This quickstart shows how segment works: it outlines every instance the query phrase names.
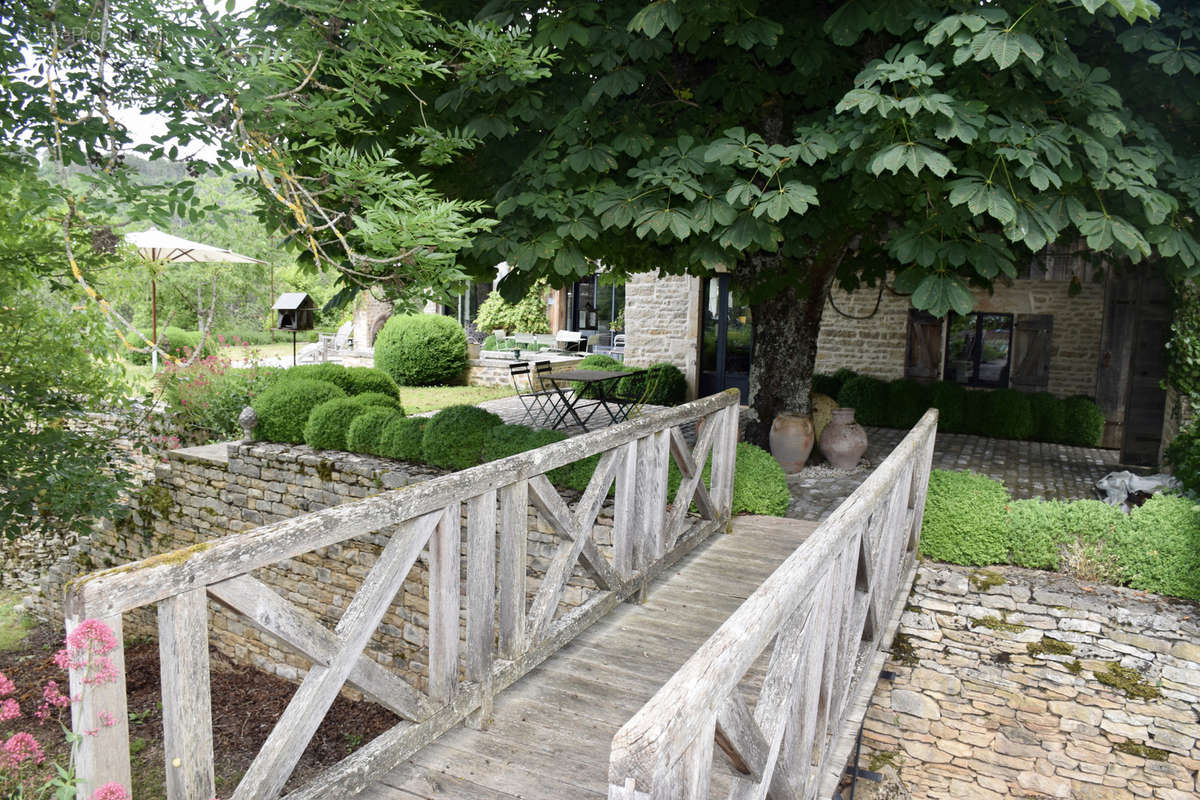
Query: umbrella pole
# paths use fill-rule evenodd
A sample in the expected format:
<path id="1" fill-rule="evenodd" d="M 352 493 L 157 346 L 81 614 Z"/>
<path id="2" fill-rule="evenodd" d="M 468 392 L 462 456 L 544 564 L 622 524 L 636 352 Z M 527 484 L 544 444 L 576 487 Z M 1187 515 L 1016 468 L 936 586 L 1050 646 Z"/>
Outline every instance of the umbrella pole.
<path id="1" fill-rule="evenodd" d="M 296 342 L 297 334 L 295 330 L 292 331 L 293 347 L 293 366 L 296 366 L 297 362 L 296 349 Z"/>

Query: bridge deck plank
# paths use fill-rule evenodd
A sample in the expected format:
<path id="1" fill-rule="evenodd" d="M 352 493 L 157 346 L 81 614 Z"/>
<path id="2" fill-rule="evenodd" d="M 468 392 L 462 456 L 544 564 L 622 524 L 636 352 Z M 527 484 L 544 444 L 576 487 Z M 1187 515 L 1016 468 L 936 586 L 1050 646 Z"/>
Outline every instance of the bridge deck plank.
<path id="1" fill-rule="evenodd" d="M 493 724 L 485 731 L 457 727 L 358 795 L 369 800 L 529 800 L 606 797 L 607 763 L 613 734 L 815 528 L 815 523 L 767 517 L 737 517 L 731 535 L 714 537 L 669 570 L 652 586 L 645 604 L 624 604 L 496 698 Z M 747 675 L 747 683 L 761 683 L 761 666 Z"/>

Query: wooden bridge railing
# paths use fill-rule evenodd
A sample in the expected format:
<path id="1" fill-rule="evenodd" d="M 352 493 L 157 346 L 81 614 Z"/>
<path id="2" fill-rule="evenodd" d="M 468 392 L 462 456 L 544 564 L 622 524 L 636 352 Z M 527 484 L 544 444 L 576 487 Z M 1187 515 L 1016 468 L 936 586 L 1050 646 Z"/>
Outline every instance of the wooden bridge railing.
<path id="1" fill-rule="evenodd" d="M 208 600 L 213 599 L 309 658 L 312 666 L 233 795 L 234 800 L 278 797 L 332 702 L 347 682 L 397 714 L 404 720 L 287 797 L 296 800 L 349 795 L 461 721 L 485 726 L 493 697 L 632 594 L 698 542 L 729 524 L 738 422 L 737 392 L 733 390 L 488 464 L 85 577 L 69 586 L 66 607 L 68 633 L 87 618 L 101 619 L 121 637 L 121 612 L 158 603 L 167 796 L 171 800 L 209 800 L 214 794 L 208 639 Z M 385 530 L 387 543 L 333 631 L 250 573 L 324 547 Z M 124 681 L 86 688 L 78 671 L 71 675 L 71 693 L 85 696 L 72 715 L 75 732 L 95 731 L 82 740 L 77 765 L 84 797 L 111 780 L 129 787 L 130 770 Z M 423 551 L 429 572 L 428 693 L 418 690 L 365 654 L 364 649 Z M 530 503 L 558 534 L 559 544 L 526 611 L 527 529 Z M 549 471 L 599 453 L 593 478 L 572 511 L 545 476 Z M 600 588 L 576 607 L 559 609 L 562 594 L 578 562 Z M 612 560 L 593 538 L 594 522 L 613 487 Z M 673 458 L 683 476 L 675 498 L 668 498 L 668 463 Z M 689 448 L 679 426 L 698 423 L 696 446 Z M 700 474 L 711 453 L 711 489 L 707 491 Z M 460 612 L 466 619 L 465 650 L 460 654 Z M 462 543 L 465 539 L 465 578 L 462 582 Z M 459 519 L 466 503 L 465 537 Z M 123 670 L 119 649 L 112 660 Z"/>
<path id="2" fill-rule="evenodd" d="M 609 800 L 698 800 L 709 797 L 715 746 L 724 752 L 731 771 L 729 798 L 809 799 L 831 797 L 842 772 L 861 717 L 878 676 L 912 581 L 938 417 L 931 409 L 866 481 L 777 569 L 614 737 L 609 767 Z M 746 674 L 770 646 L 761 688 L 755 691 Z"/>

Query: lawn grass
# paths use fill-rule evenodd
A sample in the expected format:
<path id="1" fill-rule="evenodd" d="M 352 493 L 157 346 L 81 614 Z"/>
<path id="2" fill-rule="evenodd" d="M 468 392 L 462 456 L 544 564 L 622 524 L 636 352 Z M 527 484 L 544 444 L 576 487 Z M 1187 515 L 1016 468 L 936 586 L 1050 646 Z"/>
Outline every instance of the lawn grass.
<path id="1" fill-rule="evenodd" d="M 228 346 L 220 348 L 220 353 L 232 361 L 240 361 L 254 357 L 261 360 L 284 357 L 290 358 L 292 354 L 292 342 L 276 343 L 266 345 Z M 296 346 L 297 353 L 310 343 L 297 341 Z"/>
<path id="2" fill-rule="evenodd" d="M 0 591 L 0 651 L 10 651 L 18 649 L 30 631 L 35 625 L 34 620 L 26 614 L 17 612 L 14 608 L 22 599 L 19 593 L 12 591 Z"/>
<path id="3" fill-rule="evenodd" d="M 485 401 L 511 396 L 515 393 L 511 386 L 450 386 L 416 387 L 401 386 L 400 395 L 406 414 L 412 415 L 443 408 L 447 406 L 460 404 L 475 405 Z"/>

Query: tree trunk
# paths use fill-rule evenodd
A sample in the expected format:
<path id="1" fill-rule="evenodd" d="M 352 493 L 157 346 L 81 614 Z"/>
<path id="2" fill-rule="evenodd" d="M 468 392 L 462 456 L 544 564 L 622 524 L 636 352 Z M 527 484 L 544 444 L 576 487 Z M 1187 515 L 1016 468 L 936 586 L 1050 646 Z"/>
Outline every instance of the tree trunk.
<path id="1" fill-rule="evenodd" d="M 749 380 L 749 402 L 751 409 L 746 426 L 745 439 L 764 448 L 768 447 L 771 424 L 778 413 L 786 411 L 802 414 L 811 414 L 810 394 L 822 313 L 838 266 L 845 251 L 844 245 L 830 256 L 819 260 L 801 271 L 797 280 L 769 297 L 750 305 L 754 347 Z M 765 258 L 759 257 L 739 265 L 738 274 L 757 283 L 768 269 L 792 272 L 778 255 Z"/>

